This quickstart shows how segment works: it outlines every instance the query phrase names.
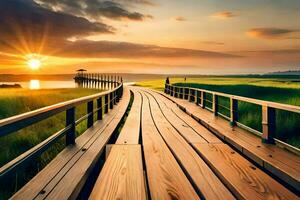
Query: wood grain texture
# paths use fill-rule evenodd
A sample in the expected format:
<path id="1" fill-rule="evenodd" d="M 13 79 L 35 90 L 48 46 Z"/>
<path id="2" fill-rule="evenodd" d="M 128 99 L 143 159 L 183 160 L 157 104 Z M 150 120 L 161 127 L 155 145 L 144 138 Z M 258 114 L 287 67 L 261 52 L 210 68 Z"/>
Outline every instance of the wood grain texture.
<path id="1" fill-rule="evenodd" d="M 178 108 L 175 104 L 166 98 L 154 92 L 148 90 L 155 98 L 158 101 L 164 115 L 168 117 L 168 119 L 174 119 L 169 121 L 171 121 L 173 125 L 175 125 L 179 124 L 186 127 L 186 126 L 190 127 L 193 132 L 194 133 L 188 133 L 191 131 L 183 131 L 184 135 L 183 136 L 191 143 L 221 143 L 223 142 L 219 139 L 212 133 L 184 112 Z M 181 122 L 180 124 L 178 120 L 182 121 Z M 203 140 L 204 138 L 205 142 Z"/>
<path id="2" fill-rule="evenodd" d="M 295 199 L 299 199 L 296 195 L 291 192 L 258 168 L 257 168 L 239 154 L 231 149 L 228 145 L 224 144 L 193 144 L 194 146 L 206 161 L 214 170 L 223 181 L 239 199 Z"/>
<path id="3" fill-rule="evenodd" d="M 120 120 L 125 113 L 127 105 L 122 109 L 117 109 L 116 115 L 110 124 L 106 126 L 103 132 L 99 134 L 95 140 L 91 143 L 89 143 L 85 150 L 83 155 L 81 155 L 79 159 L 76 160 L 76 164 L 65 173 L 63 177 L 55 186 L 47 196 L 46 199 L 76 199 L 80 191 L 92 170 L 100 156 L 106 144 L 120 121 Z"/>
<path id="4" fill-rule="evenodd" d="M 147 98 L 143 95 L 142 122 L 142 140 L 144 148 L 144 154 L 146 166 L 149 188 L 151 196 L 151 199 L 155 200 L 172 199 L 187 199 L 191 200 L 195 199 L 199 199 L 197 194 L 180 168 L 178 164 L 170 151 L 164 142 L 154 125 L 151 115 Z"/>
<path id="5" fill-rule="evenodd" d="M 124 125 L 116 142 L 116 144 L 138 144 L 139 141 L 140 127 L 141 110 L 142 102 L 140 93 L 136 92 L 135 90 L 131 90 L 134 94 L 134 100 L 131 109 Z"/>
<path id="6" fill-rule="evenodd" d="M 183 107 L 186 111 L 186 113 L 192 114 L 200 120 L 200 123 L 216 134 L 235 147 L 246 156 L 263 167 L 270 172 L 289 185 L 295 189 L 300 193 L 300 157 L 289 152 L 279 147 L 272 145 L 265 144 L 261 143 L 261 138 L 258 137 L 238 127 L 233 128 L 228 125 L 228 121 L 224 120 L 223 118 L 214 116 L 212 113 L 204 109 L 201 109 L 196 105 L 187 101 L 168 96 L 162 93 L 159 94 L 169 98 L 179 106 Z"/>
<path id="7" fill-rule="evenodd" d="M 141 149 L 140 145 L 112 145 L 111 151 L 105 164 L 99 176 L 91 194 L 89 198 L 91 200 L 112 199 L 110 200 L 117 199 L 132 200 L 136 199 L 141 200 L 145 200 L 146 198 L 145 186 L 142 163 Z"/>
<path id="8" fill-rule="evenodd" d="M 155 124 L 159 130 L 160 133 L 178 161 L 190 177 L 190 178 L 194 183 L 205 199 L 223 199 L 221 200 L 230 199 L 235 199 L 233 196 L 206 164 L 199 156 L 194 150 L 184 139 L 171 125 L 166 119 L 162 113 L 157 103 L 151 95 L 147 95 L 150 101 L 150 105 L 151 111 Z"/>
<path id="9" fill-rule="evenodd" d="M 20 199 L 24 200 L 37 199 L 45 199 L 50 192 L 52 192 L 59 182 L 63 182 L 63 184 L 68 185 L 71 189 L 75 190 L 78 185 L 72 182 L 68 183 L 64 180 L 64 177 L 72 167 L 73 168 L 77 169 L 77 162 L 87 150 L 88 148 L 97 138 L 109 125 L 114 120 L 119 121 L 121 113 L 125 114 L 124 113 L 129 102 L 129 91 L 125 88 L 123 97 L 121 102 L 117 105 L 115 109 L 105 115 L 104 119 L 95 123 L 94 126 L 87 130 L 80 136 L 76 140 L 76 145 L 71 145 L 67 147 L 59 154 L 40 172 L 29 182 L 14 195 L 11 199 Z M 69 195 L 66 191 L 64 194 Z M 99 152 L 102 149 L 98 149 Z M 82 176 L 77 178 L 83 178 Z M 66 199 L 66 197 L 61 199 Z"/>

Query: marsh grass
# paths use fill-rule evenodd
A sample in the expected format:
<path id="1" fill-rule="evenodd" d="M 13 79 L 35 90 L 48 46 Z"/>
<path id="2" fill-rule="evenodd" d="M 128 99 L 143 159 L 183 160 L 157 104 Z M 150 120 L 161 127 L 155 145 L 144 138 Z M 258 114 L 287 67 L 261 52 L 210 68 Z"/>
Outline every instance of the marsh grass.
<path id="1" fill-rule="evenodd" d="M 188 78 L 186 82 L 181 78 L 171 78 L 170 81 L 176 85 L 205 89 L 207 90 L 220 92 L 258 99 L 282 103 L 293 105 L 300 106 L 300 82 L 291 79 L 283 78 L 282 79 L 278 78 L 242 78 L 214 77 L 212 78 L 206 77 L 200 78 Z M 276 131 L 275 138 L 297 147 L 300 148 L 300 114 L 280 110 L 276 110 Z M 262 131 L 261 120 L 262 122 L 261 111 L 261 106 L 245 102 L 238 101 L 239 110 L 238 115 L 239 116 L 238 121 L 258 131 Z M 149 81 L 137 83 L 136 85 L 163 91 L 165 80 L 152 80 L 154 81 Z M 218 103 L 223 106 L 218 107 L 220 113 L 228 117 L 230 114 L 228 109 L 229 107 L 229 99 L 221 96 Z M 212 95 L 207 95 L 206 97 L 208 101 L 212 100 Z M 212 107 L 211 102 L 206 102 L 206 106 L 210 108 Z"/>
<path id="2" fill-rule="evenodd" d="M 100 92 L 99 90 L 85 89 L 54 89 L 36 90 L 14 89 L 0 89 L 0 119 L 1 119 L 26 112 L 57 103 Z M 65 125 L 65 112 L 63 112 L 54 116 L 32 125 L 16 132 L 0 138 L 0 167 L 41 142 L 53 134 L 62 129 Z M 11 178 L 0 182 L 0 199 L 6 199 L 19 189 L 50 162 L 61 150 L 65 148 L 65 137 L 63 137 L 40 156 L 26 167 L 17 171 Z M 77 119 L 86 114 L 86 103 L 76 107 L 76 119 Z M 86 120 L 77 125 L 76 130 L 76 136 L 78 136 L 86 130 Z"/>

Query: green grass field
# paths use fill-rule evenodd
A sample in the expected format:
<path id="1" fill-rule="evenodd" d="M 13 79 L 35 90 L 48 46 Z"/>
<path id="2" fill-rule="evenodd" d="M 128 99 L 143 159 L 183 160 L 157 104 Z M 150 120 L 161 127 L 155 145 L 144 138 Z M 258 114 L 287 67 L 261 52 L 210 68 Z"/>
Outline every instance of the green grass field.
<path id="1" fill-rule="evenodd" d="M 183 78 L 171 78 L 170 82 L 174 84 L 220 92 L 258 99 L 300 106 L 300 82 L 299 80 L 283 78 L 258 78 L 244 77 L 240 78 L 224 77 L 202 77 L 200 78 L 187 78 L 186 82 Z M 300 114 L 297 114 L 280 110 L 276 110 L 276 133 L 275 138 L 279 139 L 294 146 L 300 148 Z M 239 117 L 238 121 L 258 131 L 261 131 L 261 107 L 253 104 L 243 102 L 239 102 Z M 152 80 L 154 81 L 149 81 L 137 83 L 136 85 L 163 91 L 164 89 L 165 80 Z M 219 98 L 219 104 L 228 108 L 229 108 L 229 98 Z M 229 116 L 229 110 L 220 106 L 219 110 L 224 116 Z M 207 95 L 208 100 L 212 99 L 212 95 Z M 212 106 L 208 102 L 205 106 L 210 107 Z"/>
<path id="2" fill-rule="evenodd" d="M 77 89 L 47 89 L 37 90 L 15 89 L 0 89 L 0 119 L 1 119 L 26 112 L 57 103 L 100 92 L 99 90 L 85 89 Z M 47 138 L 65 126 L 65 111 L 64 113 L 59 114 L 23 129 L 17 132 L 0 138 L 0 166 L 2 166 L 19 155 Z M 26 168 L 19 171 L 12 179 L 5 181 L 6 188 L 0 187 L 0 199 L 5 199 L 29 180 L 58 154 L 65 146 L 64 137 L 61 140 L 52 146 L 35 161 Z M 86 114 L 86 104 L 76 107 L 76 119 Z M 86 128 L 86 121 L 82 121 L 76 128 L 77 135 L 80 135 Z M 4 183 L 0 183 L 1 186 Z"/>

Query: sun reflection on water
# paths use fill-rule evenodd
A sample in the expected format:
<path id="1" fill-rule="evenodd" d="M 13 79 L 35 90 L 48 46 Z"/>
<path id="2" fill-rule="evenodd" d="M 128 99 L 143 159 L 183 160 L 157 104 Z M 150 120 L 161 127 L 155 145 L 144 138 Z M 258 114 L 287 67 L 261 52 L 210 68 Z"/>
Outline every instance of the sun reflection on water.
<path id="1" fill-rule="evenodd" d="M 33 90 L 40 89 L 40 81 L 38 80 L 30 80 L 29 87 L 32 91 Z"/>

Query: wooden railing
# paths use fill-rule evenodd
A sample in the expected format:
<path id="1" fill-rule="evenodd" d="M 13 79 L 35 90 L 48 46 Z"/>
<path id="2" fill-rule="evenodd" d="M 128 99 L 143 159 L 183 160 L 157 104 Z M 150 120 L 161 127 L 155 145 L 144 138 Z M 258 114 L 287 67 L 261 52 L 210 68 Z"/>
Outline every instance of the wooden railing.
<path id="1" fill-rule="evenodd" d="M 97 120 L 102 120 L 103 116 L 103 111 L 108 114 L 109 108 L 113 109 L 114 105 L 119 101 L 123 93 L 123 83 L 116 80 L 111 80 L 109 81 L 104 81 L 108 84 L 112 85 L 112 89 L 100 93 L 76 99 L 41 108 L 33 111 L 0 120 L 0 137 L 8 135 L 26 127 L 63 112 L 67 113 L 66 116 L 65 128 L 55 133 L 45 140 L 37 145 L 6 164 L 0 168 L 0 180 L 2 180 L 6 177 L 14 172 L 18 169 L 24 167 L 48 149 L 54 143 L 64 136 L 66 136 L 66 140 L 65 142 L 66 146 L 75 144 L 75 133 L 76 125 L 85 120 L 87 120 L 87 129 L 94 125 L 94 114 L 97 113 Z M 87 103 L 87 114 L 76 120 L 75 117 L 76 106 Z M 95 99 L 97 107 L 94 110 L 94 103 Z M 104 105 L 102 99 L 104 97 Z"/>
<path id="2" fill-rule="evenodd" d="M 287 111 L 300 114 L 300 107 L 296 106 L 266 101 L 234 95 L 202 89 L 181 86 L 177 86 L 172 84 L 165 84 L 165 93 L 175 97 L 188 100 L 195 103 L 200 106 L 209 110 L 214 113 L 215 116 L 219 115 L 230 121 L 230 125 L 233 126 L 237 125 L 262 137 L 262 143 L 279 143 L 285 147 L 289 148 L 290 150 L 299 152 L 299 149 L 275 138 L 274 139 L 276 128 L 276 109 Z M 262 111 L 261 113 L 262 123 L 262 132 L 258 131 L 243 124 L 238 121 L 238 101 L 254 104 L 260 106 Z M 229 108 L 222 106 L 230 111 L 230 116 L 229 117 L 219 112 L 218 110 L 221 105 L 218 102 L 219 97 L 224 97 L 229 99 L 230 103 Z M 206 106 L 206 102 L 213 104 L 210 109 Z M 210 101 L 205 96 L 209 94 L 213 96 Z"/>

